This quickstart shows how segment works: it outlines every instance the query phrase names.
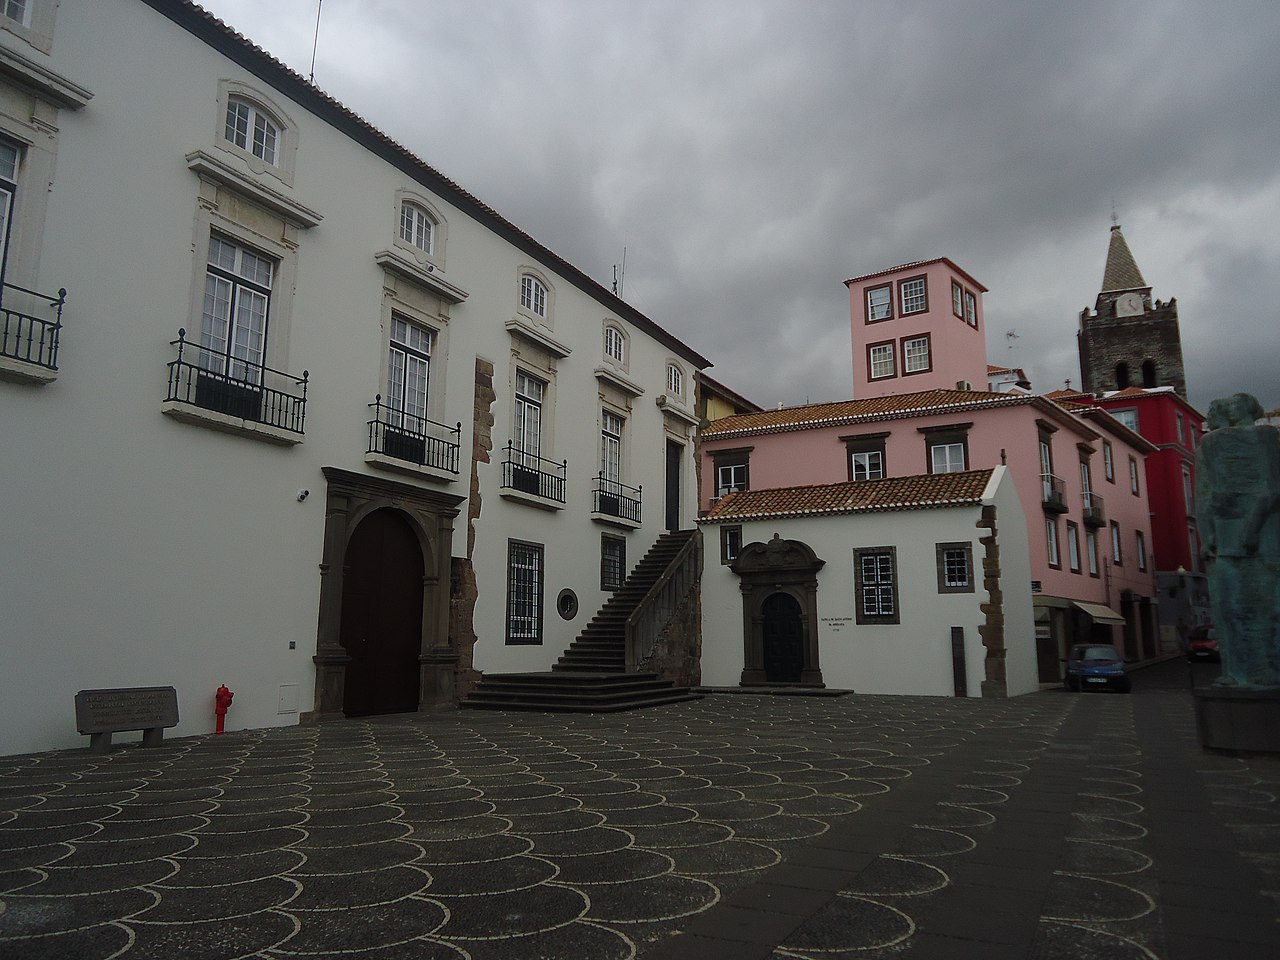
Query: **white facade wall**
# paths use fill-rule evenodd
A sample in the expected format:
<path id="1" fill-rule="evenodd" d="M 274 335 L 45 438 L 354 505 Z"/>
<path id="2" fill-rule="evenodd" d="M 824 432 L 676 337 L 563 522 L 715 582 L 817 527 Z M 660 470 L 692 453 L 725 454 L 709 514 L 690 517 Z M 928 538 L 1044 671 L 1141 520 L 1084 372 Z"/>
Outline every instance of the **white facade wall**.
<path id="1" fill-rule="evenodd" d="M 0 754 L 84 744 L 74 729 L 73 696 L 81 688 L 173 684 L 178 690 L 182 722 L 170 736 L 210 731 L 213 690 L 223 682 L 235 692 L 228 728 L 291 724 L 313 707 L 317 619 L 325 512 L 323 465 L 399 480 L 462 497 L 469 495 L 475 358 L 494 362 L 492 461 L 478 466 L 483 509 L 476 523 L 476 668 L 488 671 L 547 669 L 600 605 L 600 533 L 624 533 L 631 567 L 662 531 L 666 436 L 685 442 L 681 520 L 687 527 L 695 506 L 692 435 L 659 408 L 669 359 L 682 364 L 686 394 L 675 405 L 692 413 L 695 362 L 645 333 L 523 251 L 149 8 L 127 0 L 59 6 L 50 56 L 3 32 L 0 42 L 93 92 L 88 105 L 58 115 L 54 182 L 20 185 L 20 201 L 49 186 L 43 235 L 13 238 L 40 259 L 23 282 L 43 291 L 68 290 L 58 378 L 43 387 L 0 380 L 0 555 L 4 642 L 0 644 Z M 201 204 L 201 181 L 184 158 L 203 152 L 323 217 L 319 225 L 272 233 L 271 217 L 242 216 L 242 238 L 283 257 L 268 335 L 267 365 L 310 378 L 304 443 L 286 447 L 180 422 L 160 412 L 179 326 L 198 336 L 208 236 L 233 205 L 220 193 L 215 211 Z M 423 308 L 439 339 L 432 360 L 429 417 L 462 428 L 459 476 L 449 483 L 381 471 L 365 462 L 369 405 L 385 387 L 389 308 Z M 500 490 L 502 447 L 511 435 L 515 350 L 528 360 L 529 346 L 504 328 L 518 313 L 520 272 L 532 265 L 555 293 L 550 336 L 572 351 L 555 362 L 553 403 L 544 412 L 543 454 L 569 463 L 565 508 L 550 512 L 503 499 Z M 627 376 L 645 391 L 628 402 L 623 481 L 644 488 L 644 526 L 625 532 L 591 520 L 591 481 L 599 468 L 602 323 L 615 319 L 629 334 Z M 284 114 L 297 147 L 291 184 L 253 168 L 221 144 L 220 82 L 231 80 L 259 93 Z M 373 255 L 395 249 L 402 188 L 426 199 L 447 225 L 447 243 L 434 274 L 468 295 L 448 309 L 384 274 Z M 544 638 L 540 647 L 505 646 L 506 539 L 545 543 Z M 571 623 L 555 615 L 555 596 L 563 586 L 577 591 L 581 610 Z M 466 502 L 455 524 L 453 554 L 467 554 Z M 0 119 L 0 133 L 15 131 L 11 96 Z"/>
<path id="2" fill-rule="evenodd" d="M 826 687 L 871 694 L 954 696 L 950 628 L 964 628 L 968 696 L 980 697 L 986 652 L 977 629 L 986 619 L 979 606 L 988 599 L 982 585 L 983 531 L 974 526 L 981 516 L 980 506 L 969 506 L 741 522 L 743 544 L 768 541 L 775 535 L 808 544 L 825 564 L 817 576 L 819 662 Z M 996 468 L 984 502 L 996 505 L 1005 612 L 1008 693 L 1013 696 L 1037 690 L 1033 621 L 1026 581 L 1027 541 L 1020 503 L 1004 468 Z M 727 565 L 717 564 L 719 525 L 703 524 L 707 561 L 702 580 L 703 628 L 702 681 L 709 686 L 738 686 L 743 668 L 743 602 L 739 578 Z M 854 548 L 891 546 L 896 549 L 900 623 L 895 625 L 857 625 Z M 971 542 L 976 586 L 974 593 L 940 594 L 936 574 L 936 544 Z"/>

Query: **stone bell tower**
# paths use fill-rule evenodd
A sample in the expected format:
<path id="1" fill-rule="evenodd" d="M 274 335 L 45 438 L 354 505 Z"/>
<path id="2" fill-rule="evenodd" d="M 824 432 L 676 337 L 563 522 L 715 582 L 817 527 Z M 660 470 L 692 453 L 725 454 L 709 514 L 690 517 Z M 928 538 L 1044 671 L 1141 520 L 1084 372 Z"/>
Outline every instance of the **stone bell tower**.
<path id="1" fill-rule="evenodd" d="M 1078 347 L 1082 387 L 1086 392 L 1099 393 L 1133 387 L 1145 388 L 1170 386 L 1185 400 L 1186 390 L 1176 299 L 1152 301 L 1151 286 L 1146 284 L 1117 222 L 1111 228 L 1110 241 L 1101 289 L 1092 312 L 1087 308 L 1081 312 Z"/>

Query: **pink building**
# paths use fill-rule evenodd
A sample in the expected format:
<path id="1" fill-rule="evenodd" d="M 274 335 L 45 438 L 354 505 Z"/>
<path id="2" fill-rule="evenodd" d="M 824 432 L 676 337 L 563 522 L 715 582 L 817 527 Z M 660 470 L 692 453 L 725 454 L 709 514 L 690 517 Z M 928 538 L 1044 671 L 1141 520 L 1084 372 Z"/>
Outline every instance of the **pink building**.
<path id="1" fill-rule="evenodd" d="M 853 355 L 854 395 L 860 399 L 941 388 L 984 389 L 988 379 L 982 295 L 987 289 L 946 257 L 934 260 L 911 263 L 845 281 L 850 296 Z"/>
<path id="2" fill-rule="evenodd" d="M 851 296 L 855 400 L 741 414 L 712 422 L 702 433 L 701 507 L 707 509 L 727 492 L 974 470 L 1006 465 L 1025 514 L 1030 561 L 1024 576 L 1034 609 L 1040 682 L 1058 681 L 1069 644 L 1085 641 L 1113 642 L 1131 660 L 1147 659 L 1160 653 L 1152 532 L 1144 460 L 1156 447 L 1103 411 L 1091 408 L 1081 417 L 1049 399 L 1028 393 L 989 391 L 982 300 L 985 288 L 947 258 L 906 265 L 847 281 Z M 733 553 L 735 530 L 721 525 L 722 553 Z"/>

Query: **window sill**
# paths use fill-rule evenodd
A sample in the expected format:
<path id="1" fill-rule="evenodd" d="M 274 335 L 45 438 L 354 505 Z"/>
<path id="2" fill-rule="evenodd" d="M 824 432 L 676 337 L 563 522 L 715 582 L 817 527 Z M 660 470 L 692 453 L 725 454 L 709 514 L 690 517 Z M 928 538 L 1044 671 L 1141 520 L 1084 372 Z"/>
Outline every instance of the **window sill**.
<path id="1" fill-rule="evenodd" d="M 377 453 L 367 453 L 364 458 L 366 463 L 377 469 L 414 476 L 442 483 L 454 483 L 459 479 L 457 474 L 440 468 L 418 464 Z"/>
<path id="2" fill-rule="evenodd" d="M 593 512 L 590 518 L 595 522 L 603 525 L 626 529 L 639 529 L 642 525 L 640 521 L 634 521 L 627 518 L 607 513 Z"/>
<path id="3" fill-rule="evenodd" d="M 164 401 L 161 407 L 162 413 L 182 422 L 222 432 L 231 433 L 276 445 L 293 446 L 304 442 L 301 434 L 255 421 L 247 420 L 177 401 Z"/>
<path id="4" fill-rule="evenodd" d="M 511 487 L 502 487 L 499 494 L 503 499 L 548 511 L 560 511 L 565 509 L 565 503 L 522 491 Z"/>
<path id="5" fill-rule="evenodd" d="M 42 385 L 52 382 L 58 378 L 59 374 L 57 370 L 31 363 L 7 357 L 0 356 L 0 379 L 16 383 L 35 385 Z"/>
<path id="6" fill-rule="evenodd" d="M 514 317 L 506 322 L 505 329 L 511 334 L 522 338 L 542 347 L 561 359 L 567 358 L 572 352 L 572 348 L 535 327 L 527 320 L 521 317 Z"/>

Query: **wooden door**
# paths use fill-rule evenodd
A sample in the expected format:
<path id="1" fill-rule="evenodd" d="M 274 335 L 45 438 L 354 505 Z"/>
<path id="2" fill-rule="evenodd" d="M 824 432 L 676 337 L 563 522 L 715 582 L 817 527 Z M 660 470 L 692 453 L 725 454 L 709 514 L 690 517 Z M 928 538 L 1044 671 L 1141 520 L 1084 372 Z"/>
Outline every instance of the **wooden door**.
<path id="1" fill-rule="evenodd" d="M 800 605 L 790 594 L 774 593 L 765 599 L 763 606 L 763 664 L 767 682 L 786 683 L 796 683 L 800 681 L 804 663 L 804 639 Z"/>

